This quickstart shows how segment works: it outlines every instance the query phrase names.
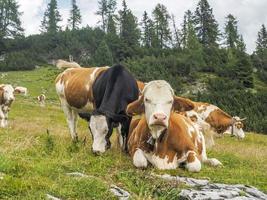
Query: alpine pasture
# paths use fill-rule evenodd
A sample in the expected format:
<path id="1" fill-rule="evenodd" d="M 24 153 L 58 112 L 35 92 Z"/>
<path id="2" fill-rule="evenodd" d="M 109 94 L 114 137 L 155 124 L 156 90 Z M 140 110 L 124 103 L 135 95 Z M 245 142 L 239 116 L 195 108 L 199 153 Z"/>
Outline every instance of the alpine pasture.
<path id="1" fill-rule="evenodd" d="M 227 136 L 216 138 L 216 145 L 208 150 L 208 156 L 217 158 L 223 163 L 223 167 L 215 168 L 204 165 L 200 173 L 190 173 L 182 169 L 163 171 L 150 167 L 144 170 L 136 169 L 133 165 L 130 157 L 121 151 L 118 145 L 116 132 L 112 136 L 112 148 L 100 156 L 95 156 L 91 150 L 91 137 L 86 122 L 79 118 L 78 125 L 79 142 L 72 143 L 65 118 L 55 91 L 54 78 L 61 72 L 53 67 L 42 67 L 33 71 L 9 72 L 0 79 L 0 83 L 6 83 L 28 87 L 29 96 L 16 95 L 16 99 L 11 108 L 9 116 L 9 128 L 0 130 L 0 199 L 45 199 L 47 194 L 63 199 L 117 199 L 110 191 L 110 185 L 116 185 L 128 191 L 134 199 L 176 199 L 180 191 L 186 185 L 170 182 L 165 182 L 151 174 L 167 174 L 199 178 L 207 178 L 213 182 L 252 185 L 267 193 L 267 136 L 254 133 L 248 133 L 243 141 Z M 39 107 L 36 97 L 42 93 L 46 94 L 46 107 Z M 88 175 L 85 177 L 72 177 L 67 174 L 73 172 L 78 172 Z"/>

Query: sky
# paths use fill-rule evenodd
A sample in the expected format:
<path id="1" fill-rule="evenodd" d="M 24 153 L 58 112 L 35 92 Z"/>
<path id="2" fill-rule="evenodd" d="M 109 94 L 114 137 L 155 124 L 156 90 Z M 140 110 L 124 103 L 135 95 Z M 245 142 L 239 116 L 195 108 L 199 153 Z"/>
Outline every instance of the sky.
<path id="1" fill-rule="evenodd" d="M 225 17 L 230 13 L 234 15 L 239 22 L 238 24 L 240 33 L 243 35 L 247 48 L 248 53 L 252 53 L 255 48 L 255 42 L 257 38 L 257 34 L 262 24 L 267 25 L 267 0 L 208 0 L 213 9 L 213 13 L 219 25 L 221 31 L 222 31 L 225 23 Z M 150 14 L 157 3 L 161 3 L 166 6 L 170 14 L 174 14 L 177 25 L 181 25 L 185 11 L 189 9 L 194 11 L 199 0 L 126 0 L 127 5 L 138 18 L 139 22 L 145 9 Z M 22 17 L 22 22 L 26 35 L 36 34 L 40 32 L 40 26 L 43 15 L 48 3 L 51 0 L 17 0 L 20 7 L 20 11 L 23 12 Z M 77 3 L 81 11 L 82 17 L 82 26 L 90 25 L 89 26 L 99 26 L 99 16 L 95 15 L 98 7 L 97 2 L 99 0 L 77 0 Z M 58 0 L 59 11 L 63 20 L 61 23 L 62 27 L 66 25 L 70 10 L 71 0 Z M 122 0 L 117 0 L 117 6 L 119 10 L 121 8 Z"/>

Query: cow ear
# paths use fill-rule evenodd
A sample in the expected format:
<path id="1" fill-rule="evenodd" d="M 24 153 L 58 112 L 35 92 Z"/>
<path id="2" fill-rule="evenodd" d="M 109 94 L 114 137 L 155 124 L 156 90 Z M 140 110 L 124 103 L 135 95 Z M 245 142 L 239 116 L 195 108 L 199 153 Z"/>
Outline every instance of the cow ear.
<path id="1" fill-rule="evenodd" d="M 174 96 L 174 98 L 173 107 L 175 111 L 181 111 L 179 112 L 183 111 L 181 112 L 185 111 L 189 111 L 193 109 L 194 109 L 195 105 L 194 107 L 194 102 L 186 98 L 185 98 Z"/>
<path id="2" fill-rule="evenodd" d="M 134 115 L 138 114 L 142 114 L 143 113 L 145 109 L 144 108 L 144 97 L 143 95 L 139 97 L 139 99 L 131 103 L 127 106 L 126 113 L 131 116 Z"/>

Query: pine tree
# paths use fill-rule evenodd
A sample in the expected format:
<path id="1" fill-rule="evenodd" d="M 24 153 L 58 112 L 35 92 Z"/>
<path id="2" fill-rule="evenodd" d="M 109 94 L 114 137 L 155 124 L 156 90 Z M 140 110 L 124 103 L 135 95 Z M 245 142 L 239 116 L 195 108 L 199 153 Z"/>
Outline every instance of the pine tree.
<path id="1" fill-rule="evenodd" d="M 265 82 L 267 82 L 267 33 L 265 25 L 262 25 L 260 30 L 258 33 L 258 37 L 256 43 L 256 51 L 255 51 L 253 56 L 254 60 L 254 65 L 261 71 L 259 71 L 261 79 L 262 80 Z"/>
<path id="2" fill-rule="evenodd" d="M 102 30 L 106 32 L 107 31 L 107 27 L 108 21 L 110 17 L 110 16 L 114 15 L 114 13 L 116 9 L 116 0 L 99 0 L 98 3 L 98 7 L 99 7 L 97 12 L 96 13 L 96 14 L 101 16 L 102 26 Z"/>
<path id="3" fill-rule="evenodd" d="M 167 47 L 169 42 L 170 42 L 171 36 L 171 34 L 169 26 L 170 15 L 169 14 L 166 7 L 162 4 L 157 4 L 155 8 L 152 13 L 153 15 L 155 28 L 157 40 L 158 40 L 158 48 L 163 48 Z"/>
<path id="4" fill-rule="evenodd" d="M 0 41 L 7 37 L 14 37 L 23 35 L 23 33 L 24 29 L 21 26 L 20 15 L 21 17 L 22 13 L 18 11 L 19 7 L 19 6 L 16 0 L 1 0 L 0 3 Z"/>
<path id="5" fill-rule="evenodd" d="M 198 4 L 195 12 L 194 21 L 196 27 L 196 31 L 200 42 L 206 47 L 218 46 L 217 40 L 218 40 L 219 35 L 218 24 L 215 19 L 213 13 L 213 11 L 209 4 L 207 0 L 200 0 Z"/>
<path id="6" fill-rule="evenodd" d="M 226 18 L 225 30 L 225 34 L 226 44 L 228 48 L 236 48 L 238 44 L 239 40 L 239 38 L 237 26 L 238 21 L 236 19 L 233 15 L 229 14 Z"/>
<path id="7" fill-rule="evenodd" d="M 267 50 L 267 33 L 265 25 L 263 24 L 259 32 L 258 33 L 258 37 L 256 43 L 256 52 L 259 54 L 263 53 L 262 52 Z"/>
<path id="8" fill-rule="evenodd" d="M 71 26 L 72 30 L 74 30 L 78 29 L 78 28 L 81 23 L 81 17 L 80 10 L 77 5 L 76 0 L 72 0 L 72 8 L 70 12 L 70 18 L 68 20 L 69 25 Z"/>
<path id="9" fill-rule="evenodd" d="M 175 16 L 173 14 L 171 17 L 174 33 L 173 46 L 173 47 L 177 48 L 181 48 L 181 34 L 179 29 L 177 28 L 175 20 Z"/>
<path id="10" fill-rule="evenodd" d="M 47 7 L 46 11 L 45 11 L 43 19 L 41 23 L 41 31 L 44 33 L 49 33 L 53 34 L 59 31 L 60 30 L 60 26 L 58 24 L 61 20 L 61 16 L 58 10 L 57 5 L 57 0 L 51 0 Z"/>
<path id="11" fill-rule="evenodd" d="M 115 59 L 118 57 L 118 56 L 121 43 L 119 37 L 117 33 L 116 23 L 114 18 L 115 18 L 114 16 L 110 16 L 108 21 L 107 28 L 107 33 L 105 37 L 106 39 L 107 44 L 111 51 L 115 62 L 119 61 Z"/>
<path id="12" fill-rule="evenodd" d="M 113 61 L 112 54 L 105 40 L 103 40 L 100 44 L 96 51 L 94 58 L 95 65 L 100 66 L 109 66 L 113 64 Z"/>
<path id="13" fill-rule="evenodd" d="M 121 59 L 133 56 L 134 52 L 139 45 L 140 33 L 140 31 L 138 27 L 137 18 L 133 15 L 131 10 L 127 8 L 127 6 L 125 0 L 123 0 L 123 3 L 122 10 L 119 11 L 120 19 L 120 38 L 123 44 L 121 55 Z"/>
<path id="14" fill-rule="evenodd" d="M 150 20 L 146 11 L 144 11 L 142 22 L 142 31 L 143 29 L 142 36 L 142 42 L 145 48 L 146 47 L 151 47 L 151 39 L 149 27 L 149 20 Z"/>
<path id="15" fill-rule="evenodd" d="M 188 9 L 185 13 L 182 25 L 181 41 L 181 43 L 184 49 L 185 48 L 187 47 L 188 31 L 188 26 L 190 23 L 193 27 L 192 16 L 192 12 L 189 10 Z"/>
<path id="16" fill-rule="evenodd" d="M 187 23 L 187 33 L 186 44 L 186 49 L 188 50 L 189 60 L 187 61 L 190 65 L 192 69 L 193 67 L 195 71 L 198 67 L 202 67 L 206 64 L 205 63 L 203 56 L 203 51 L 201 43 L 198 40 L 195 30 L 192 20 L 189 19 Z"/>

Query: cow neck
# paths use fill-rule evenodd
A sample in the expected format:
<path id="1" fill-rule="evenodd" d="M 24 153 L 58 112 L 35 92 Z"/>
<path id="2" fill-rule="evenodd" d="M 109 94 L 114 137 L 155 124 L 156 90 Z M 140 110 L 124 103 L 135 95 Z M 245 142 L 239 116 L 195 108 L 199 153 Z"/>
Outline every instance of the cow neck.
<path id="1" fill-rule="evenodd" d="M 95 73 L 94 77 L 91 77 L 90 82 L 91 83 L 90 86 L 91 88 L 89 90 L 89 98 L 90 102 L 94 102 L 93 91 L 93 86 L 95 82 L 99 77 L 100 75 L 106 71 L 109 67 L 99 67 Z M 94 106 L 95 108 L 95 105 Z"/>
<path id="2" fill-rule="evenodd" d="M 0 104 L 1 106 L 4 102 L 4 91 L 1 87 L 0 89 Z"/>

